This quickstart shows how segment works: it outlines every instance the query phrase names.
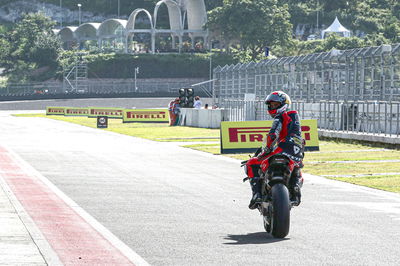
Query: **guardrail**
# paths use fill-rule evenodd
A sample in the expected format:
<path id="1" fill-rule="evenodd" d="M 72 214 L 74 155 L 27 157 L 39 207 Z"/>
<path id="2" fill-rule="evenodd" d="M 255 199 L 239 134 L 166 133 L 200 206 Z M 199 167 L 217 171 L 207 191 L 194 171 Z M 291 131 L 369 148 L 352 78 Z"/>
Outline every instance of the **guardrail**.
<path id="1" fill-rule="evenodd" d="M 296 101 L 291 105 L 291 109 L 299 112 L 301 119 L 318 119 L 318 128 L 337 131 L 376 134 L 381 134 L 396 137 L 400 137 L 400 102 L 368 101 L 322 101 L 315 103 L 310 103 L 302 101 Z M 220 103 L 221 107 L 227 109 L 229 121 L 271 120 L 271 118 L 267 113 L 267 109 L 263 101 L 225 100 Z"/>

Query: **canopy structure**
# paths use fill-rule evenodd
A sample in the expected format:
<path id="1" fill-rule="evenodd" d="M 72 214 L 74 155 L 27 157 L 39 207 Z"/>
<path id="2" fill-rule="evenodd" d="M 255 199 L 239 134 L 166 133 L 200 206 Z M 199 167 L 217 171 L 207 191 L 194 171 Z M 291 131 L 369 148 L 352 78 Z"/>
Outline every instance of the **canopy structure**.
<path id="1" fill-rule="evenodd" d="M 130 15 L 128 20 L 116 19 L 108 19 L 100 23 L 87 23 L 83 24 L 78 27 L 65 27 L 55 33 L 60 36 L 62 43 L 71 42 L 97 41 L 99 48 L 103 48 L 103 44 L 112 43 L 113 45 L 122 43 L 125 52 L 128 52 L 129 43 L 131 43 L 135 34 L 144 33 L 150 34 L 151 40 L 151 52 L 155 54 L 156 48 L 156 38 L 158 34 L 169 34 L 172 38 L 172 49 L 175 50 L 176 41 L 175 38 L 179 40 L 179 52 L 182 50 L 184 34 L 188 35 L 191 40 L 191 48 L 194 49 L 196 38 L 202 38 L 204 44 L 209 44 L 209 37 L 208 30 L 202 29 L 207 20 L 207 15 L 204 0 L 159 0 L 155 6 L 153 14 L 146 10 L 141 8 L 135 9 Z M 168 29 L 157 28 L 159 8 L 163 5 L 167 6 L 170 28 Z M 149 28 L 136 28 L 136 18 L 142 12 L 149 21 Z"/>
<path id="2" fill-rule="evenodd" d="M 74 33 L 76 38 L 79 40 L 77 41 L 90 40 L 98 40 L 97 31 L 102 23 L 84 23 L 77 28 Z"/>
<path id="3" fill-rule="evenodd" d="M 351 33 L 351 32 L 342 25 L 339 21 L 337 17 L 336 17 L 334 21 L 327 29 L 323 30 L 321 34 L 321 37 L 323 40 L 327 32 L 328 33 L 332 32 L 337 33 L 343 36 L 344 37 L 350 37 Z"/>

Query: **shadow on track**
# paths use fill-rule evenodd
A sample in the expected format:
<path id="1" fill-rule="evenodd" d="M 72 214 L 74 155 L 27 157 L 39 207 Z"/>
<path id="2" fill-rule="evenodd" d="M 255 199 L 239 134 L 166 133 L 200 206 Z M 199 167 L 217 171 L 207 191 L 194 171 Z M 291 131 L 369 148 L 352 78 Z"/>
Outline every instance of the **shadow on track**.
<path id="1" fill-rule="evenodd" d="M 224 238 L 226 240 L 235 241 L 237 242 L 229 242 L 223 244 L 230 245 L 235 245 L 256 244 L 266 244 L 288 240 L 288 238 L 279 239 L 273 237 L 269 234 L 265 232 L 258 232 L 256 233 L 251 233 L 243 235 L 226 235 L 228 236 Z"/>

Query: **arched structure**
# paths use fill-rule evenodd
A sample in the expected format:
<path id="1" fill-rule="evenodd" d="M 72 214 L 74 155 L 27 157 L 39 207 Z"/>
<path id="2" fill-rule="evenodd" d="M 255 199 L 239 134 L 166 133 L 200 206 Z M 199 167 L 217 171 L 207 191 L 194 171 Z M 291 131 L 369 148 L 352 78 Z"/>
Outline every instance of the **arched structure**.
<path id="1" fill-rule="evenodd" d="M 151 15 L 147 10 L 142 8 L 138 8 L 133 11 L 130 15 L 128 21 L 126 29 L 127 35 L 127 42 L 129 45 L 132 41 L 135 33 L 146 33 L 150 34 L 151 38 L 151 40 L 153 40 L 154 34 L 154 32 L 153 19 Z M 137 16 L 141 13 L 144 13 L 149 20 L 150 24 L 150 29 L 135 29 L 136 20 Z M 154 47 L 152 47 L 152 52 L 154 53 Z M 153 46 L 153 41 L 152 42 L 152 46 Z"/>
<path id="2" fill-rule="evenodd" d="M 154 29 L 152 16 L 151 15 L 147 10 L 142 8 L 137 8 L 139 9 L 135 9 L 130 15 L 128 20 L 127 25 L 126 27 L 128 31 L 136 29 L 135 28 L 136 18 L 138 14 L 143 12 L 146 15 L 150 22 L 151 29 Z"/>
<path id="3" fill-rule="evenodd" d="M 87 40 L 96 40 L 98 39 L 97 32 L 101 24 L 102 23 L 86 23 L 81 25 L 76 29 L 75 34 L 75 35 L 78 40 L 78 41 Z"/>
<path id="4" fill-rule="evenodd" d="M 127 52 L 126 26 L 127 26 L 128 21 L 127 20 L 115 19 L 109 19 L 103 22 L 102 22 L 98 30 L 99 43 L 100 49 L 103 45 L 103 41 L 107 39 L 112 40 L 119 38 L 122 40 L 123 44 L 124 51 Z"/>
<path id="5" fill-rule="evenodd" d="M 183 24 L 181 11 L 179 6 L 175 1 L 171 0 L 160 0 L 156 5 L 154 11 L 154 28 L 157 29 L 157 23 L 158 11 L 161 5 L 164 4 L 167 6 L 168 10 L 170 26 L 171 31 L 176 31 L 183 30 Z"/>
<path id="6" fill-rule="evenodd" d="M 134 10 L 130 15 L 128 20 L 114 19 L 109 19 L 101 23 L 86 23 L 81 25 L 75 34 L 76 27 L 67 27 L 63 28 L 57 33 L 60 37 L 63 43 L 76 41 L 97 40 L 100 48 L 103 46 L 103 40 L 110 40 L 121 39 L 123 43 L 125 52 L 128 52 L 128 45 L 133 39 L 134 33 L 147 33 L 151 35 L 151 52 L 155 53 L 155 43 L 156 35 L 162 33 L 167 34 L 171 34 L 172 38 L 172 47 L 175 48 L 176 38 L 179 38 L 179 52 L 181 52 L 183 36 L 186 34 L 191 38 L 192 50 L 194 47 L 195 38 L 203 38 L 204 43 L 208 45 L 208 31 L 204 30 L 203 27 L 207 21 L 207 18 L 204 0 L 160 0 L 155 6 L 153 16 L 147 10 L 140 8 Z M 157 22 L 159 9 L 164 3 L 168 10 L 170 29 L 157 29 Z M 140 13 L 144 13 L 149 20 L 150 24 L 150 28 L 146 29 L 136 29 L 135 26 L 137 17 Z M 185 23 L 187 19 L 187 27 L 185 30 Z"/>
<path id="7" fill-rule="evenodd" d="M 101 24 L 102 23 L 84 23 L 77 28 L 75 32 L 75 36 L 79 45 L 80 48 L 82 44 L 82 42 L 89 41 L 96 41 L 98 46 L 99 46 L 98 37 L 98 30 Z"/>
<path id="8" fill-rule="evenodd" d="M 188 30 L 195 31 L 203 31 L 203 27 L 207 21 L 207 15 L 204 0 L 186 0 L 185 3 L 187 20 L 188 22 Z"/>
<path id="9" fill-rule="evenodd" d="M 183 25 L 182 13 L 179 5 L 175 1 L 169 0 L 160 0 L 156 5 L 154 11 L 154 22 L 155 34 L 160 33 L 167 33 L 171 34 L 172 40 L 172 48 L 175 49 L 176 43 L 175 37 L 178 37 L 179 41 L 179 53 L 182 47 Z M 168 11 L 170 28 L 169 30 L 161 29 L 157 29 L 157 25 L 158 13 L 160 6 L 164 4 L 167 6 Z M 156 37 L 154 36 L 154 42 Z"/>
<path id="10" fill-rule="evenodd" d="M 67 50 L 70 49 L 71 49 L 73 43 L 74 43 L 77 41 L 75 37 L 74 32 L 76 31 L 77 27 L 69 26 L 61 29 L 58 33 L 58 35 L 60 38 L 63 48 Z"/>

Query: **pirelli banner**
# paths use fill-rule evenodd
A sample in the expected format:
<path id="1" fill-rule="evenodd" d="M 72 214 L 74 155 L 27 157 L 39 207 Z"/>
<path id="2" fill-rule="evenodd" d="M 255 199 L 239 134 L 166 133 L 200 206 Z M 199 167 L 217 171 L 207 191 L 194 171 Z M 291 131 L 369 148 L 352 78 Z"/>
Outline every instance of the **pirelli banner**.
<path id="1" fill-rule="evenodd" d="M 92 117 L 102 116 L 106 116 L 109 118 L 118 118 L 122 119 L 124 109 L 122 108 L 115 108 L 97 107 L 90 107 L 88 116 L 94 118 Z"/>
<path id="2" fill-rule="evenodd" d="M 64 115 L 65 113 L 65 107 L 46 107 L 46 115 Z"/>
<path id="3" fill-rule="evenodd" d="M 169 114 L 167 109 L 125 109 L 123 112 L 123 123 L 136 122 L 142 122 L 147 123 L 151 122 L 156 123 L 168 123 L 169 121 Z"/>
<path id="4" fill-rule="evenodd" d="M 83 116 L 87 117 L 89 114 L 89 108 L 85 108 L 71 107 L 65 107 L 65 116 Z"/>
<path id="5" fill-rule="evenodd" d="M 243 122 L 221 122 L 221 153 L 230 153 L 253 152 L 258 148 L 262 146 L 263 139 L 268 133 L 272 125 L 272 121 L 245 121 Z M 306 142 L 305 151 L 315 151 L 319 150 L 318 132 L 317 125 L 317 120 L 301 120 L 301 125 L 302 135 Z"/>

